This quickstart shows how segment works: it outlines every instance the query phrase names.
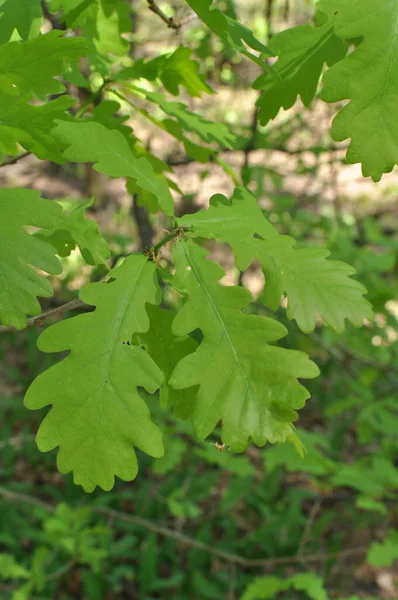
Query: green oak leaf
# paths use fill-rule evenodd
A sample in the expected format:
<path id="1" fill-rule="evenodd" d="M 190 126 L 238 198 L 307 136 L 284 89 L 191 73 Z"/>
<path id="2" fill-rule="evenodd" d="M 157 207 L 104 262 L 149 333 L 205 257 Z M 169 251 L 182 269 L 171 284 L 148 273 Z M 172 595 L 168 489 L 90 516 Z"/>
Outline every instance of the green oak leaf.
<path id="1" fill-rule="evenodd" d="M 98 9 L 98 0 L 52 0 L 50 3 L 50 10 L 53 12 L 57 12 L 62 9 L 63 13 L 62 18 L 68 28 L 82 27 L 88 18 L 95 19 Z"/>
<path id="2" fill-rule="evenodd" d="M 224 287 L 217 282 L 225 274 L 219 265 L 206 260 L 207 252 L 190 240 L 177 242 L 172 250 L 176 271 L 172 284 L 180 293 L 187 295 L 187 301 L 173 322 L 173 333 L 178 336 L 186 335 L 198 328 L 202 331 L 203 339 L 195 352 L 183 358 L 176 367 L 170 379 L 170 385 L 177 389 L 185 389 L 196 385 L 200 386 L 194 404 L 192 418 L 197 437 L 205 439 L 222 419 L 222 441 L 235 452 L 242 452 L 247 446 L 250 436 L 256 445 L 262 446 L 267 442 L 283 442 L 292 432 L 292 423 L 297 417 L 296 409 L 301 408 L 309 394 L 296 378 L 310 378 L 318 376 L 318 369 L 305 353 L 276 347 L 268 344 L 282 337 L 288 332 L 280 323 L 264 317 L 244 314 L 241 309 L 249 304 L 252 295 L 243 287 Z"/>
<path id="3" fill-rule="evenodd" d="M 191 96 L 200 97 L 201 92 L 212 93 L 212 91 L 198 75 L 199 65 L 196 61 L 189 59 L 193 50 L 180 46 L 166 59 L 160 75 L 161 80 L 167 90 L 176 97 L 179 93 L 179 85 L 183 86 Z"/>
<path id="4" fill-rule="evenodd" d="M 50 282 L 35 270 L 39 269 L 51 274 L 57 274 L 62 271 L 62 267 L 51 246 L 27 232 L 23 227 L 32 226 L 43 228 L 52 228 L 60 222 L 62 217 L 62 209 L 58 203 L 40 198 L 39 192 L 22 189 L 2 189 L 0 193 L 0 319 L 3 325 L 7 327 L 13 326 L 20 330 L 26 326 L 26 315 L 38 315 L 42 311 L 36 296 L 49 297 L 53 292 Z"/>
<path id="5" fill-rule="evenodd" d="M 347 162 L 352 163 L 362 163 L 363 176 L 371 176 L 374 181 L 379 181 L 383 173 L 390 172 L 398 161 L 398 122 L 396 116 L 396 109 L 398 102 L 398 0 L 353 0 L 349 2 L 342 0 L 322 0 L 319 4 L 319 8 L 328 15 L 334 26 L 334 33 L 344 40 L 363 39 L 346 58 L 335 65 L 325 74 L 322 98 L 328 102 L 336 102 L 347 99 L 351 100 L 339 112 L 333 121 L 332 136 L 334 140 L 341 141 L 350 137 L 351 141 L 347 153 Z"/>
<path id="6" fill-rule="evenodd" d="M 85 56 L 87 49 L 87 43 L 84 39 L 75 37 L 60 37 L 64 33 L 59 31 L 52 31 L 35 39 L 24 42 L 10 42 L 0 46 L 0 92 L 15 96 L 22 95 L 35 96 L 44 99 L 46 95 L 64 93 L 65 85 L 55 77 L 63 74 L 67 68 L 78 62 L 80 56 Z"/>
<path id="7" fill-rule="evenodd" d="M 266 62 L 250 51 L 249 48 L 268 56 L 272 56 L 272 52 L 257 39 L 247 27 L 228 16 L 224 14 L 214 6 L 212 0 L 186 0 L 188 4 L 197 14 L 204 23 L 226 43 L 234 49 L 255 62 L 264 68 L 268 67 Z"/>
<path id="8" fill-rule="evenodd" d="M 106 0 L 97 1 L 97 8 L 95 16 L 90 11 L 86 16 L 85 23 L 82 28 L 83 33 L 86 38 L 92 41 L 93 47 L 98 54 L 105 56 L 109 55 L 122 56 L 128 51 L 129 43 L 122 37 L 122 33 L 131 32 L 132 26 L 130 15 L 131 10 L 129 4 L 120 1 L 116 2 L 110 2 Z"/>
<path id="9" fill-rule="evenodd" d="M 354 325 L 360 326 L 365 318 L 372 318 L 371 304 L 362 297 L 367 292 L 362 284 L 349 277 L 356 272 L 354 268 L 342 262 L 328 260 L 329 250 L 317 248 L 295 248 L 296 242 L 292 237 L 279 234 L 278 230 L 267 220 L 252 194 L 244 186 L 235 189 L 231 202 L 221 194 L 212 196 L 208 210 L 202 210 L 192 215 L 187 215 L 178 220 L 179 225 L 191 228 L 190 235 L 206 238 L 212 238 L 229 244 L 234 252 L 238 268 L 243 271 L 256 259 L 260 261 L 263 267 L 266 279 L 264 294 L 265 301 L 274 311 L 279 307 L 282 295 L 286 293 L 288 300 L 287 317 L 296 321 L 301 330 L 308 333 L 314 330 L 316 323 L 316 318 L 319 314 L 324 322 L 337 331 L 343 331 L 345 318 L 349 319 Z"/>
<path id="10" fill-rule="evenodd" d="M 156 79 L 160 79 L 168 91 L 176 97 L 179 93 L 179 86 L 182 85 L 191 96 L 200 97 L 201 92 L 212 93 L 211 89 L 202 79 L 198 74 L 199 64 L 190 58 L 192 50 L 183 46 L 179 46 L 173 53 L 165 55 L 161 55 L 152 60 L 145 63 L 141 60 L 137 61 L 135 65 L 120 72 L 122 81 L 128 79 L 127 75 L 132 74 L 134 78 L 141 77 L 146 78 L 151 81 Z"/>
<path id="11" fill-rule="evenodd" d="M 266 576 L 254 579 L 248 586 L 240 600 L 274 600 L 282 592 L 286 592 L 289 590 L 295 590 L 299 592 L 304 592 L 305 597 L 314 600 L 330 600 L 324 587 L 322 579 L 313 573 L 309 572 L 307 573 L 299 573 L 289 578 L 281 578 L 273 576 Z M 300 594 L 300 599 L 304 600 L 304 596 Z"/>
<path id="12" fill-rule="evenodd" d="M 121 70 L 114 78 L 118 81 L 125 81 L 142 78 L 152 81 L 160 79 L 168 91 L 176 97 L 179 93 L 179 85 L 183 86 L 191 96 L 200 97 L 201 92 L 212 93 L 211 89 L 202 79 L 198 74 L 199 66 L 197 62 L 190 59 L 192 50 L 183 46 L 179 46 L 173 53 L 165 55 L 161 55 L 151 60 L 146 62 L 142 59 L 138 60 L 131 66 Z"/>
<path id="13" fill-rule="evenodd" d="M 330 66 L 344 57 L 347 51 L 347 45 L 333 33 L 333 26 L 327 23 L 322 26 L 315 28 L 308 24 L 303 25 L 289 29 L 277 34 L 271 38 L 269 45 L 270 50 L 279 57 L 273 69 L 280 76 L 279 81 L 268 72 L 263 73 L 253 84 L 253 88 L 264 91 L 255 104 L 259 107 L 258 116 L 261 124 L 266 125 L 270 119 L 274 119 L 282 107 L 286 110 L 292 107 L 299 95 L 304 105 L 309 106 L 314 98 L 324 63 Z"/>
<path id="14" fill-rule="evenodd" d="M 0 580 L 4 581 L 11 580 L 25 579 L 29 579 L 31 574 L 29 570 L 18 562 L 14 556 L 8 553 L 0 553 Z"/>
<path id="15" fill-rule="evenodd" d="M 91 49 L 90 54 L 92 59 L 96 55 L 104 57 L 108 55 L 122 56 L 128 50 L 129 44 L 120 34 L 132 31 L 129 3 L 111 0 L 53 0 L 50 4 L 50 10 L 54 12 L 63 11 L 62 18 L 68 28 L 76 29 L 78 27 L 82 29 L 82 33 L 91 43 Z"/>
<path id="16" fill-rule="evenodd" d="M 175 415 L 184 419 L 188 419 L 192 412 L 196 391 L 191 389 L 176 390 L 171 387 L 168 381 L 175 367 L 182 358 L 195 351 L 197 344 L 193 338 L 188 336 L 176 337 L 172 332 L 172 324 L 175 314 L 170 311 L 154 306 L 148 305 L 147 310 L 150 321 L 150 327 L 147 332 L 138 334 L 133 338 L 133 343 L 143 346 L 148 353 L 164 374 L 165 379 L 160 390 L 160 404 L 165 408 L 173 405 Z"/>
<path id="17" fill-rule="evenodd" d="M 367 561 L 372 565 L 376 567 L 391 567 L 396 560 L 398 560 L 398 531 L 390 531 L 386 538 L 380 543 L 374 542 L 370 547 L 367 557 Z"/>
<path id="18" fill-rule="evenodd" d="M 162 121 L 157 121 L 157 125 L 173 137 L 183 143 L 187 156 L 198 162 L 204 163 L 208 163 L 211 159 L 216 157 L 217 155 L 216 151 L 212 148 L 201 146 L 192 142 L 191 140 L 184 135 L 184 132 L 180 124 L 172 119 L 165 119 Z"/>
<path id="19" fill-rule="evenodd" d="M 57 250 L 58 256 L 69 256 L 71 252 L 77 244 L 83 257 L 87 264 L 92 265 L 99 265 L 104 264 L 110 255 L 110 250 L 106 241 L 99 232 L 97 223 L 93 220 L 85 217 L 85 212 L 93 203 L 95 199 L 90 199 L 75 208 L 69 212 L 64 213 L 61 222 L 55 229 L 40 233 L 39 237 L 53 244 Z"/>
<path id="20" fill-rule="evenodd" d="M 33 153 L 42 160 L 49 160 L 61 164 L 65 163 L 60 147 L 60 143 L 52 134 L 52 130 L 55 124 L 55 119 L 67 118 L 66 110 L 76 102 L 70 96 L 62 96 L 46 104 L 37 106 L 27 103 L 24 97 L 18 98 L 2 95 L 0 103 L 0 149 L 5 155 L 14 156 L 20 152 L 18 144 L 28 151 Z"/>
<path id="21" fill-rule="evenodd" d="M 129 344 L 132 334 L 149 329 L 149 321 L 145 308 L 146 303 L 160 303 L 161 294 L 156 278 L 156 267 L 142 255 L 131 255 L 121 265 L 110 272 L 111 282 L 89 284 L 80 292 L 80 298 L 88 304 L 96 307 L 95 311 L 64 320 L 46 329 L 38 339 L 39 349 L 46 352 L 71 351 L 66 358 L 39 376 L 28 389 L 24 404 L 30 409 L 38 409 L 51 404 L 52 408 L 40 426 L 37 436 L 37 445 L 43 453 L 59 446 L 57 465 L 62 474 L 73 471 L 75 483 L 81 485 L 89 493 L 98 486 L 107 491 L 113 487 L 115 475 L 126 482 L 136 478 L 138 467 L 133 445 L 155 458 L 163 455 L 162 433 L 151 420 L 149 409 L 136 387 L 142 387 L 152 394 L 162 384 L 163 374 L 143 348 Z"/>
<path id="22" fill-rule="evenodd" d="M 192 142 L 184 133 L 184 131 L 179 122 L 172 119 L 159 120 L 154 117 L 146 110 L 135 105 L 136 110 L 157 127 L 161 129 L 179 141 L 183 143 L 186 152 L 189 157 L 196 161 L 204 163 L 210 162 L 211 157 L 216 157 L 216 150 L 212 148 L 201 146 Z M 166 170 L 166 167 L 168 166 L 169 170 L 173 170 L 167 164 L 163 164 L 162 170 Z"/>
<path id="23" fill-rule="evenodd" d="M 122 133 L 132 147 L 136 144 L 138 140 L 133 134 L 131 127 L 124 123 L 129 119 L 128 115 L 119 115 L 120 106 L 119 102 L 112 100 L 102 100 L 94 109 L 92 112 L 92 116 L 87 120 L 99 123 L 110 129 L 116 129 Z"/>
<path id="24" fill-rule="evenodd" d="M 15 29 L 16 29 L 21 38 L 25 40 L 38 37 L 42 23 L 42 15 L 41 0 L 0 0 L 0 44 L 7 42 L 11 37 Z"/>
<path id="25" fill-rule="evenodd" d="M 108 129 L 99 123 L 91 122 L 69 122 L 57 121 L 57 126 L 53 131 L 54 136 L 68 146 L 64 154 L 65 158 L 73 162 L 94 162 L 94 169 L 100 172 L 113 177 L 129 177 L 135 179 L 138 186 L 151 193 L 157 198 L 160 207 L 168 215 L 173 215 L 173 200 L 165 178 L 156 174 L 148 158 L 135 156 L 126 139 L 120 131 Z"/>
<path id="26" fill-rule="evenodd" d="M 280 592 L 287 590 L 290 587 L 288 579 L 284 579 L 270 575 L 254 578 L 247 587 L 240 600 L 274 600 Z"/>
<path id="27" fill-rule="evenodd" d="M 225 146 L 229 148 L 233 148 L 236 142 L 236 136 L 223 124 L 209 121 L 197 114 L 190 112 L 184 104 L 177 102 L 171 102 L 165 99 L 163 95 L 155 92 L 151 92 L 136 88 L 136 89 L 144 94 L 149 101 L 156 104 L 167 114 L 176 118 L 184 130 L 190 131 L 195 133 L 204 141 L 208 143 L 215 142 L 221 146 Z"/>

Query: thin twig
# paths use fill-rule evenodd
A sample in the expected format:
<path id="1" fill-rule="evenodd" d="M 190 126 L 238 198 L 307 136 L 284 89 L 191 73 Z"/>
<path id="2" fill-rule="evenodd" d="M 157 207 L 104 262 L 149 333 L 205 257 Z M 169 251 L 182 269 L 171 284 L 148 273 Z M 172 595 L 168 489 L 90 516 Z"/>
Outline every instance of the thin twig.
<path id="1" fill-rule="evenodd" d="M 150 248 L 153 244 L 153 230 L 149 216 L 147 208 L 144 206 L 138 205 L 137 198 L 137 194 L 132 194 L 132 213 L 137 226 L 139 241 L 140 239 L 139 249 L 142 253 L 146 248 Z"/>
<path id="2" fill-rule="evenodd" d="M 300 541 L 299 546 L 297 553 L 297 557 L 302 558 L 303 562 L 305 559 L 301 557 L 305 549 L 306 545 L 309 540 L 311 532 L 315 519 L 318 514 L 322 504 L 323 498 L 321 497 L 317 497 L 314 502 L 311 509 L 306 522 L 303 535 Z"/>
<path id="3" fill-rule="evenodd" d="M 175 539 L 182 544 L 202 550 L 208 554 L 215 556 L 231 563 L 238 564 L 246 568 L 255 568 L 259 567 L 268 568 L 298 563 L 304 560 L 307 562 L 324 562 L 334 558 L 338 559 L 353 556 L 361 556 L 367 553 L 369 547 L 360 547 L 329 553 L 322 553 L 303 556 L 291 556 L 261 559 L 250 559 L 236 554 L 230 553 L 221 549 L 202 542 L 194 538 L 143 518 L 96 505 L 92 510 L 95 514 L 101 514 L 112 519 L 131 523 L 158 534 L 166 537 Z M 15 492 L 0 486 L 0 496 L 6 500 L 23 502 L 35 505 L 51 513 L 55 513 L 55 506 L 19 492 Z"/>
<path id="4" fill-rule="evenodd" d="M 109 82 L 107 79 L 105 79 L 99 89 L 91 94 L 87 100 L 80 108 L 75 114 L 75 118 L 81 118 L 94 101 L 98 98 L 105 89 Z"/>
<path id="5" fill-rule="evenodd" d="M 273 6 L 273 0 L 266 0 L 265 13 L 265 17 L 267 25 L 268 31 L 268 38 L 272 38 L 272 26 Z"/>
<path id="6" fill-rule="evenodd" d="M 4 162 L 0 164 L 0 167 L 4 167 L 8 166 L 13 165 L 19 162 L 19 161 L 27 156 L 31 155 L 32 153 L 28 151 L 25 152 L 10 159 L 9 160 Z"/>
<path id="7" fill-rule="evenodd" d="M 156 14 L 166 23 L 168 27 L 173 29 L 176 30 L 180 29 L 181 25 L 182 24 L 176 21 L 171 17 L 167 17 L 167 16 L 160 8 L 156 3 L 155 0 L 147 0 L 149 9 L 155 14 Z"/>
<path id="8" fill-rule="evenodd" d="M 42 509 L 50 513 L 55 513 L 55 507 L 49 503 L 31 496 L 24 494 L 20 492 L 16 492 L 0 486 L 0 497 L 8 501 L 18 501 L 32 505 Z"/>
<path id="9" fill-rule="evenodd" d="M 34 317 L 27 319 L 26 327 L 33 326 L 41 326 L 46 319 L 52 317 L 61 315 L 69 311 L 75 310 L 83 307 L 87 307 L 89 306 L 79 299 L 75 299 L 65 304 Z M 0 326 L 0 332 L 15 331 L 18 329 L 13 326 L 8 327 L 4 326 Z"/>
<path id="10" fill-rule="evenodd" d="M 61 315 L 67 312 L 81 308 L 90 309 L 89 305 L 88 305 L 81 300 L 77 298 L 65 304 L 36 316 L 27 319 L 26 325 L 24 329 L 30 326 L 41 326 L 46 319 L 52 317 Z M 163 246 L 171 240 L 181 235 L 184 231 L 188 231 L 190 228 L 182 227 L 178 227 L 167 235 L 154 246 L 150 247 L 145 251 L 145 255 L 152 259 L 153 255 L 156 255 L 162 246 Z M 0 332 L 17 331 L 17 328 L 13 326 L 0 326 Z"/>
<path id="11" fill-rule="evenodd" d="M 155 255 L 156 255 L 163 246 L 183 233 L 186 230 L 183 228 L 177 228 L 177 229 L 173 231 L 167 235 L 157 244 L 153 247 L 153 251 Z"/>

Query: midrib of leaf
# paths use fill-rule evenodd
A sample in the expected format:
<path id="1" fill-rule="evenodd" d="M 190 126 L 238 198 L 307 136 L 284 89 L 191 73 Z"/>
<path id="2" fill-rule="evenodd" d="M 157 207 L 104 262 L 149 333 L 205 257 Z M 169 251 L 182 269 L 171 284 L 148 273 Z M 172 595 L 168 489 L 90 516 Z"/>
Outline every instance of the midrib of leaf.
<path id="1" fill-rule="evenodd" d="M 27 122 L 22 121 L 16 122 L 18 121 L 10 122 L 4 121 L 0 115 L 0 125 L 14 129 L 24 129 L 24 128 L 28 131 L 43 131 L 49 133 L 52 128 L 53 128 L 53 124 L 49 117 L 49 114 L 46 114 L 49 124 L 48 126 L 44 125 L 38 125 L 36 120 L 33 124 L 29 124 L 31 118 L 26 121 Z"/>
<path id="2" fill-rule="evenodd" d="M 91 473 L 94 454 L 94 449 L 96 441 L 98 428 L 100 424 L 104 430 L 104 427 L 101 419 L 104 391 L 106 382 L 109 378 L 109 368 L 118 336 L 121 328 L 121 324 L 124 317 L 128 305 L 135 290 L 136 286 L 144 268 L 148 264 L 144 261 L 141 268 L 132 284 L 132 285 L 116 320 L 114 331 L 110 343 L 110 348 L 102 380 L 102 383 L 100 391 L 100 396 L 98 404 L 97 419 L 92 441 L 90 465 L 89 470 Z"/>
<path id="3" fill-rule="evenodd" d="M 213 310 L 230 347 L 236 366 L 238 369 L 245 384 L 247 392 L 246 397 L 251 390 L 249 383 L 242 367 L 239 361 L 238 355 L 235 349 L 223 319 L 211 295 L 207 289 L 194 262 L 189 255 L 189 250 L 184 243 L 183 249 L 187 259 L 199 283 Z M 228 377 L 232 374 L 230 373 Z"/>
<path id="4" fill-rule="evenodd" d="M 323 45 L 327 43 L 333 34 L 333 26 L 330 27 L 314 46 L 313 46 L 306 52 L 298 57 L 286 66 L 281 70 L 280 75 L 283 81 L 287 79 L 295 76 L 301 67 L 313 57 Z"/>

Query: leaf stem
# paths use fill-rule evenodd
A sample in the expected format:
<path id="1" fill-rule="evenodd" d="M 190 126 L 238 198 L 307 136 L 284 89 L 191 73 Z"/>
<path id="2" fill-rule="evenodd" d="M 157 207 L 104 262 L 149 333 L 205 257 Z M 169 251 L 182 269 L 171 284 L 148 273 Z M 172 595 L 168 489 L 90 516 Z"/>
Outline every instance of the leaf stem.
<path id="1" fill-rule="evenodd" d="M 182 227 L 177 227 L 176 229 L 171 232 L 155 245 L 151 249 L 155 255 L 157 254 L 162 247 L 170 241 L 176 238 L 186 231 L 186 228 Z"/>
<path id="2" fill-rule="evenodd" d="M 100 87 L 96 92 L 92 93 L 85 103 L 82 106 L 77 112 L 75 116 L 75 118 L 81 118 L 96 98 L 102 93 L 106 86 L 109 82 L 106 78 Z"/>
<path id="3" fill-rule="evenodd" d="M 159 16 L 168 27 L 172 29 L 177 30 L 181 27 L 182 24 L 174 20 L 173 17 L 167 17 L 167 16 L 160 8 L 156 3 L 155 0 L 147 0 L 149 10 L 150 10 L 155 14 Z"/>
<path id="4" fill-rule="evenodd" d="M 88 307 L 88 305 L 78 298 L 77 298 L 63 305 L 42 313 L 39 315 L 27 319 L 26 326 L 22 329 L 24 329 L 30 326 L 41 326 L 46 319 L 52 317 L 64 314 L 65 313 L 79 308 Z M 170 241 L 183 234 L 183 233 L 189 229 L 185 227 L 177 227 L 155 245 L 146 249 L 144 253 L 149 257 L 156 256 L 161 248 Z M 13 326 L 0 326 L 0 333 L 12 331 L 17 331 L 17 328 Z"/>
<path id="5" fill-rule="evenodd" d="M 36 316 L 27 319 L 26 327 L 33 326 L 41 326 L 46 319 L 55 316 L 61 315 L 67 312 L 80 308 L 85 307 L 89 307 L 83 301 L 77 298 L 72 301 Z M 8 327 L 4 326 L 0 326 L 0 333 L 10 331 L 15 331 L 18 329 L 13 326 Z"/>

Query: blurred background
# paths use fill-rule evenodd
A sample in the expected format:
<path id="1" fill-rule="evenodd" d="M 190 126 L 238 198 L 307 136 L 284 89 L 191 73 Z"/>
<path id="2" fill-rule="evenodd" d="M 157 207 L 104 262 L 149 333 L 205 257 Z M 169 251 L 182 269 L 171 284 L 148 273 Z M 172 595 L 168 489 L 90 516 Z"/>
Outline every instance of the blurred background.
<path id="1" fill-rule="evenodd" d="M 259 73 L 256 65 L 229 50 L 198 21 L 183 0 L 160 5 L 184 25 L 175 31 L 167 28 L 142 0 L 131 1 L 132 26 L 132 57 L 150 59 L 181 44 L 190 47 L 215 94 L 201 98 L 184 97 L 185 104 L 208 119 L 226 123 L 238 137 L 237 149 L 221 153 L 216 161 L 201 163 L 186 156 L 183 146 L 119 99 L 120 111 L 147 148 L 171 167 L 170 175 L 183 193 L 175 195 L 178 215 L 204 208 L 214 193 L 229 195 L 238 181 L 251 188 L 272 223 L 283 233 L 293 236 L 302 245 L 327 246 L 333 258 L 353 264 L 375 308 L 375 319 L 358 330 L 349 325 L 341 336 L 321 326 L 308 336 L 286 319 L 283 305 L 275 315 L 289 330 L 285 345 L 305 351 L 321 367 L 321 377 L 305 382 L 312 396 L 300 414 L 297 430 L 309 453 L 302 459 L 291 444 L 250 448 L 241 456 L 217 449 L 218 431 L 203 443 L 194 439 L 190 425 L 159 409 L 156 397 L 147 398 L 153 417 L 165 433 L 166 456 L 156 461 L 139 452 L 140 473 L 133 483 L 118 482 L 109 494 L 99 490 L 89 496 L 56 470 L 56 452 L 40 454 L 33 439 L 45 411 L 30 412 L 23 407 L 23 395 L 33 379 L 58 359 L 38 352 L 36 345 L 39 329 L 0 333 L 0 598 L 25 599 L 150 600 L 160 598 L 182 600 L 279 598 L 284 599 L 347 599 L 398 598 L 398 279 L 398 171 L 387 174 L 378 185 L 361 176 L 360 166 L 344 164 L 346 143 L 336 144 L 330 137 L 330 123 L 337 109 L 316 99 L 309 110 L 299 102 L 264 128 L 257 124 L 254 105 L 258 93 L 250 86 Z M 156 242 L 171 223 L 151 211 L 150 203 L 126 190 L 124 180 L 110 180 L 92 170 L 90 165 L 67 164 L 61 167 L 30 156 L 0 169 L 0 186 L 32 188 L 68 207 L 94 196 L 89 216 L 97 221 L 112 250 L 111 265 L 130 252 Z M 311 20 L 315 9 L 313 0 L 220 0 L 216 5 L 245 24 L 265 43 L 276 32 Z M 102 276 L 100 270 L 87 266 L 76 249 L 63 260 L 63 274 L 53 280 L 55 297 L 42 302 L 44 310 L 73 299 L 83 285 Z M 212 244 L 208 246 L 226 270 L 225 284 L 245 285 L 253 293 L 255 313 L 273 316 L 261 299 L 262 271 L 255 263 L 244 273 L 237 272 L 228 246 Z"/>

